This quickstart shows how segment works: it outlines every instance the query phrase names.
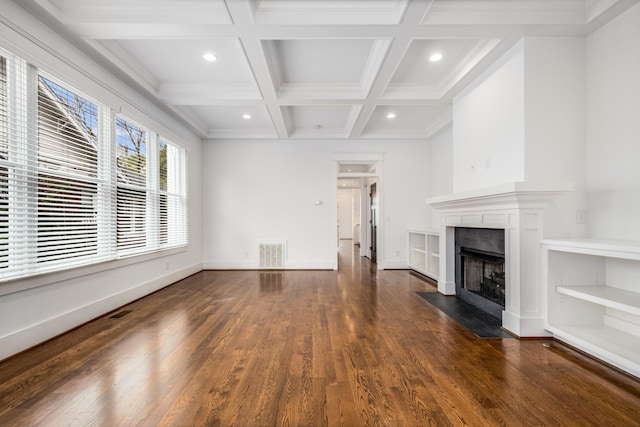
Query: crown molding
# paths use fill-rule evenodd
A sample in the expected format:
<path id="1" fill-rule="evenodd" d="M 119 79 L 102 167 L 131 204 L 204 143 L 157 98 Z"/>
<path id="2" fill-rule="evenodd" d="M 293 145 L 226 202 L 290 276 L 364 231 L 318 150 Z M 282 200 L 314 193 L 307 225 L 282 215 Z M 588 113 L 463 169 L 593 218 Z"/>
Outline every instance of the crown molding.
<path id="1" fill-rule="evenodd" d="M 139 63 L 135 57 L 114 40 L 95 40 L 87 39 L 86 42 L 122 71 L 133 79 L 137 83 L 156 96 L 161 82 L 152 75 Z"/>
<path id="2" fill-rule="evenodd" d="M 437 84 L 437 89 L 439 93 L 439 98 L 443 97 L 471 71 L 479 62 L 490 54 L 493 50 L 503 39 L 480 39 L 475 42 L 473 47 L 466 53 L 462 59 L 457 62 L 456 66 L 451 69 L 449 73 L 443 75 Z"/>

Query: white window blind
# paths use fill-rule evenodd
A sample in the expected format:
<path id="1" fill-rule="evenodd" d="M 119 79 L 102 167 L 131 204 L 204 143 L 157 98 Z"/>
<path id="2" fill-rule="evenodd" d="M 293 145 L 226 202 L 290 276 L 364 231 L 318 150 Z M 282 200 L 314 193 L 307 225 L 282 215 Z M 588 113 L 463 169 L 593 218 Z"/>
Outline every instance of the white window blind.
<path id="1" fill-rule="evenodd" d="M 0 281 L 70 268 L 125 256 L 179 246 L 187 243 L 186 196 L 186 155 L 183 148 L 160 139 L 157 134 L 123 117 L 116 117 L 112 110 L 24 61 L 0 49 Z"/>
<path id="2" fill-rule="evenodd" d="M 99 160 L 99 106 L 84 97 L 40 75 L 38 81 L 38 133 L 37 156 L 37 263 L 68 266 L 109 257 L 109 251 L 100 251 L 98 243 L 99 211 L 111 202 L 107 184 L 100 181 Z"/>
<path id="3" fill-rule="evenodd" d="M 186 191 L 185 174 L 185 153 L 183 149 L 153 134 L 127 119 L 119 116 L 116 120 L 116 145 L 118 172 L 117 211 L 117 242 L 119 254 L 124 255 L 186 244 L 187 238 Z"/>
<path id="4" fill-rule="evenodd" d="M 116 151 L 118 172 L 117 177 L 117 247 L 119 252 L 128 253 L 145 250 L 147 246 L 147 233 L 148 219 L 147 206 L 148 195 L 147 186 L 147 154 L 148 134 L 145 130 L 128 120 L 118 117 L 116 121 Z"/>
<path id="5" fill-rule="evenodd" d="M 185 170 L 185 157 L 184 150 L 160 137 L 159 142 L 159 202 L 160 228 L 159 242 L 161 246 L 172 246 L 186 243 L 187 237 L 187 216 Z"/>
<path id="6" fill-rule="evenodd" d="M 35 70 L 24 61 L 11 55 L 0 52 L 3 58 L 2 63 L 3 81 L 1 85 L 3 109 L 2 136 L 0 162 L 0 187 L 2 194 L 2 222 L 4 226 L 1 235 L 2 241 L 0 278 L 11 278 L 29 274 L 33 261 L 33 249 L 36 237 L 35 207 L 36 203 L 34 187 L 35 179 L 32 169 L 33 161 L 32 150 L 28 150 L 28 140 L 35 140 L 35 106 L 33 85 L 29 85 L 30 80 L 35 80 Z"/>
<path id="7" fill-rule="evenodd" d="M 8 140 L 9 136 L 8 127 L 8 100 L 7 77 L 7 60 L 2 56 L 0 56 L 0 271 L 7 268 L 9 256 L 8 250 L 9 236 L 9 224 L 8 177 Z"/>

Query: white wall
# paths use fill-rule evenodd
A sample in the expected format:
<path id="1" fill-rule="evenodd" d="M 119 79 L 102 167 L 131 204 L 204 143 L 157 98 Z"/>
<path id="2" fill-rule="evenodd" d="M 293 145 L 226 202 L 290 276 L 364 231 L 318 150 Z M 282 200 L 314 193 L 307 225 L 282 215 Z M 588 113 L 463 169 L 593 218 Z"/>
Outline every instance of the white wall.
<path id="1" fill-rule="evenodd" d="M 550 38 L 524 38 L 525 66 L 525 121 L 524 125 L 525 137 L 525 180 L 529 182 L 544 183 L 553 183 L 564 182 L 573 184 L 575 190 L 551 202 L 546 212 L 544 226 L 545 237 L 575 237 L 587 235 L 587 224 L 576 224 L 577 211 L 586 209 L 585 180 L 585 43 L 584 37 L 558 37 Z"/>
<path id="2" fill-rule="evenodd" d="M 430 197 L 449 194 L 453 192 L 453 163 L 452 150 L 453 138 L 452 129 L 450 128 L 434 137 L 429 141 L 430 153 L 430 161 L 428 165 L 430 174 L 430 180 L 431 186 Z M 428 206 L 428 215 L 427 228 L 435 230 L 439 230 L 440 226 L 438 215 L 433 208 Z"/>
<path id="3" fill-rule="evenodd" d="M 352 239 L 353 237 L 354 202 L 353 189 L 348 189 L 338 189 L 338 208 L 339 230 L 339 239 Z"/>
<path id="4" fill-rule="evenodd" d="M 640 5 L 639 3 L 588 37 L 586 42 L 587 84 L 587 117 L 586 158 L 589 235 L 599 238 L 640 240 L 640 42 Z"/>
<path id="5" fill-rule="evenodd" d="M 511 182 L 558 183 L 571 183 L 576 190 L 552 201 L 545 215 L 545 237 L 574 237 L 586 235 L 586 224 L 577 224 L 577 211 L 586 209 L 584 151 L 585 127 L 585 39 L 574 37 L 556 38 L 524 38 L 519 42 L 482 76 L 453 100 L 453 191 L 459 192 Z"/>
<path id="6" fill-rule="evenodd" d="M 205 141 L 203 151 L 203 213 L 204 268 L 255 268 L 257 264 L 257 240 L 273 238 L 288 240 L 288 268 L 336 268 L 336 216 L 337 182 L 336 153 L 377 153 L 383 155 L 383 178 L 378 181 L 381 188 L 382 202 L 383 251 L 378 254 L 379 264 L 386 268 L 407 267 L 406 230 L 411 227 L 426 227 L 427 208 L 424 202 L 428 194 L 428 141 L 305 141 L 256 141 Z M 315 200 L 323 201 L 322 205 L 314 205 Z"/>
<path id="7" fill-rule="evenodd" d="M 453 192 L 460 192 L 504 183 L 524 180 L 524 146 L 525 142 L 524 123 L 525 114 L 524 93 L 524 43 L 521 41 L 508 52 L 491 68 L 453 100 Z"/>
<path id="8" fill-rule="evenodd" d="M 142 124 L 156 130 L 188 150 L 189 222 L 189 246 L 184 250 L 136 257 L 0 284 L 0 360 L 68 330 L 200 270 L 202 266 L 201 238 L 200 169 L 200 140 L 183 126 L 147 99 L 120 81 L 45 26 L 10 2 L 2 2 L 0 13 L 0 46 L 40 67 L 111 107 L 118 108 Z M 21 33 L 29 29 L 29 36 Z M 27 287 L 31 289 L 19 291 Z"/>
<path id="9" fill-rule="evenodd" d="M 354 228 L 353 235 L 354 244 L 358 243 L 359 245 L 361 238 L 362 223 L 361 216 L 361 197 L 362 189 L 358 188 L 359 189 L 353 189 L 353 224 Z"/>

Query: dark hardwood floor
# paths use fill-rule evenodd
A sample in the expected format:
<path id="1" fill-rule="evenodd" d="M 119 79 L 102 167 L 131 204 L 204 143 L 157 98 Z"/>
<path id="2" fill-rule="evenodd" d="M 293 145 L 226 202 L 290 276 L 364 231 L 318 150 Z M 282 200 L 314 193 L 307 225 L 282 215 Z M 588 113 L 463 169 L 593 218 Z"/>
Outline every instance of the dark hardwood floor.
<path id="1" fill-rule="evenodd" d="M 134 425 L 199 426 L 318 426 L 327 425 L 366 426 L 527 425 L 624 426 L 640 425 L 640 382 L 551 340 L 479 339 L 418 296 L 415 291 L 436 291 L 432 285 L 406 271 L 377 271 L 365 260 L 353 259 L 353 245 L 343 240 L 339 271 L 298 271 L 276 272 L 242 271 L 204 271 L 122 308 L 133 311 L 118 319 L 109 314 L 35 348 L 0 363 L 0 426 Z"/>

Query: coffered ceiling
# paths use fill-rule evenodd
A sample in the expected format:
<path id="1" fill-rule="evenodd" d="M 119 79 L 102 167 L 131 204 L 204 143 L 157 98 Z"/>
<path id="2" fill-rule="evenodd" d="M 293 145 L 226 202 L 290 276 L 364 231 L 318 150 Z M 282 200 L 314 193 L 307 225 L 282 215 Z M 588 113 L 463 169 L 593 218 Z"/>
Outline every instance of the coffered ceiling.
<path id="1" fill-rule="evenodd" d="M 451 98 L 525 35 L 585 35 L 637 1 L 628 0 L 149 0 L 23 0 L 22 5 L 80 40 L 82 45 L 123 72 L 178 115 L 203 138 L 424 139 L 436 134 L 451 122 Z M 202 58 L 206 52 L 217 58 L 211 62 Z M 428 59 L 435 53 L 442 55 L 438 62 Z"/>

